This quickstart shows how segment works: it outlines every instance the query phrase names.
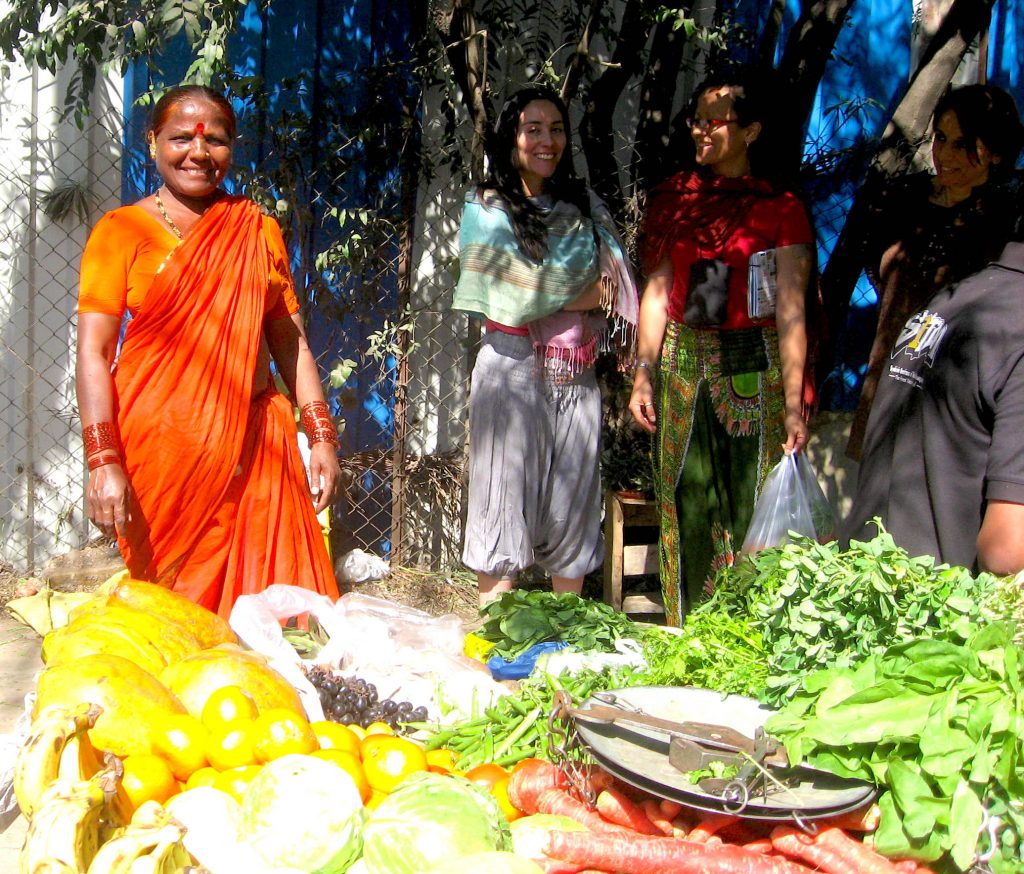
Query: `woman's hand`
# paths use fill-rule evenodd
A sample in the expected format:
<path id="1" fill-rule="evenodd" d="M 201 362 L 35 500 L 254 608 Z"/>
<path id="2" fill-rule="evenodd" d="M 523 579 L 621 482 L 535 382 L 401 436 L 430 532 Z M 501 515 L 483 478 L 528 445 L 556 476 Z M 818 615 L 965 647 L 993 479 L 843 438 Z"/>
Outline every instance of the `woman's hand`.
<path id="1" fill-rule="evenodd" d="M 333 444 L 325 442 L 316 442 L 310 448 L 309 477 L 310 489 L 314 502 L 314 509 L 318 513 L 332 504 L 338 496 L 341 480 L 341 474 L 336 448 Z"/>
<path id="2" fill-rule="evenodd" d="M 806 446 L 809 436 L 809 430 L 806 422 L 800 412 L 791 412 L 786 414 L 784 424 L 787 438 L 782 448 L 787 454 L 800 451 Z"/>
<path id="3" fill-rule="evenodd" d="M 637 368 L 629 403 L 629 409 L 637 423 L 650 433 L 656 432 L 657 413 L 654 398 L 653 386 L 649 374 L 645 368 Z"/>
<path id="4" fill-rule="evenodd" d="M 101 531 L 106 537 L 111 538 L 124 534 L 127 522 L 131 520 L 130 507 L 130 486 L 120 462 L 101 466 L 90 472 L 86 495 L 87 516 Z"/>

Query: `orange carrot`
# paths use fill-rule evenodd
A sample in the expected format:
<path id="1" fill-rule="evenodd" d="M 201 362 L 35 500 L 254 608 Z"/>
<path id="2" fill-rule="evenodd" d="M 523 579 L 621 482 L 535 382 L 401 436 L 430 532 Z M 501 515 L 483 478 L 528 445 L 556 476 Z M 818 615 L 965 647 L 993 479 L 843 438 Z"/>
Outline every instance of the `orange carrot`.
<path id="1" fill-rule="evenodd" d="M 771 842 L 777 851 L 787 856 L 809 862 L 826 874 L 900 874 L 900 870 L 891 862 L 860 841 L 851 837 L 841 830 L 832 826 L 821 828 L 813 837 L 791 827 L 780 826 L 772 831 Z"/>
<path id="2" fill-rule="evenodd" d="M 873 803 L 854 811 L 833 816 L 823 820 L 825 824 L 838 827 L 847 831 L 858 832 L 873 832 L 878 828 L 880 817 L 880 809 L 877 804 Z"/>
<path id="3" fill-rule="evenodd" d="M 605 789 L 597 796 L 596 803 L 597 812 L 607 821 L 630 829 L 642 834 L 655 835 L 663 834 L 660 830 L 649 818 L 644 808 L 638 805 L 616 789 Z"/>
<path id="4" fill-rule="evenodd" d="M 858 869 L 851 859 L 846 859 L 827 848 L 819 846 L 812 836 L 790 826 L 778 826 L 771 832 L 771 844 L 776 851 L 790 858 L 806 862 L 826 874 L 857 874 Z"/>
<path id="5" fill-rule="evenodd" d="M 901 860 L 894 860 L 893 863 L 896 868 L 903 874 L 916 874 L 918 866 L 917 860 L 907 859 Z"/>
<path id="6" fill-rule="evenodd" d="M 752 841 L 742 844 L 742 847 L 748 851 L 764 855 L 772 854 L 774 849 L 770 838 L 759 838 Z"/>
<path id="7" fill-rule="evenodd" d="M 605 820 L 596 812 L 564 791 L 556 789 L 549 789 L 540 793 L 537 799 L 537 812 L 567 816 L 583 825 L 591 831 L 598 832 L 636 835 L 634 830 Z"/>
<path id="8" fill-rule="evenodd" d="M 839 828 L 829 826 L 820 829 L 814 838 L 816 844 L 830 849 L 836 853 L 854 859 L 860 870 L 868 874 L 898 874 L 898 870 L 892 862 L 858 839 L 854 838 Z"/>
<path id="9" fill-rule="evenodd" d="M 662 813 L 666 819 L 671 820 L 675 819 L 683 809 L 683 805 L 676 801 L 668 799 L 661 799 L 659 803 Z"/>
<path id="10" fill-rule="evenodd" d="M 668 836 L 673 836 L 674 832 L 674 828 L 671 819 L 663 813 L 661 805 L 653 799 L 644 799 L 641 805 L 650 822 L 658 829 L 659 833 Z"/>
<path id="11" fill-rule="evenodd" d="M 549 835 L 546 853 L 550 857 L 581 865 L 630 874 L 662 874 L 669 871 L 675 874 L 807 874 L 810 869 L 776 856 L 766 856 L 729 845 L 712 848 L 676 838 L 603 834 L 554 830 Z"/>
<path id="12" fill-rule="evenodd" d="M 703 815 L 700 821 L 687 835 L 687 840 L 699 843 L 704 843 L 720 829 L 737 821 L 738 818 L 734 815 L 708 812 Z"/>
<path id="13" fill-rule="evenodd" d="M 538 813 L 537 800 L 542 792 L 551 789 L 563 789 L 567 784 L 565 776 L 560 769 L 551 763 L 540 759 L 533 759 L 516 767 L 510 776 L 507 791 L 511 803 L 519 810 L 526 814 Z"/>

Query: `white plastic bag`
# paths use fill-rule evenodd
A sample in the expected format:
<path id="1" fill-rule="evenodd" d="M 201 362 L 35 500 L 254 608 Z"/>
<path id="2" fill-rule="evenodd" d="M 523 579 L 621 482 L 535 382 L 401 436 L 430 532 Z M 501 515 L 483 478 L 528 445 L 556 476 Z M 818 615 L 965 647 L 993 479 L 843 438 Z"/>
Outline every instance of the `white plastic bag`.
<path id="1" fill-rule="evenodd" d="M 301 669 L 302 660 L 294 648 L 284 639 L 281 629 L 281 621 L 307 613 L 313 615 L 330 637 L 342 632 L 335 615 L 333 602 L 325 596 L 297 586 L 275 584 L 254 595 L 243 595 L 236 599 L 229 618 L 229 625 L 246 645 L 268 658 L 271 667 L 283 675 L 298 691 L 309 721 L 323 720 L 324 716 L 318 693 Z"/>
<path id="2" fill-rule="evenodd" d="M 358 583 L 382 579 L 388 576 L 390 572 L 390 567 L 388 562 L 373 554 L 357 548 L 345 554 L 337 564 L 337 573 L 339 582 Z"/>
<path id="3" fill-rule="evenodd" d="M 823 543 L 834 538 L 835 520 L 833 512 L 804 452 L 786 454 L 766 478 L 751 519 L 742 547 L 742 552 L 748 554 L 767 547 L 778 546 L 788 541 L 790 532 L 813 538 Z"/>
<path id="4" fill-rule="evenodd" d="M 0 832 L 6 829 L 20 814 L 20 810 L 13 786 L 15 765 L 18 754 L 27 739 L 31 723 L 31 715 L 35 703 L 36 691 L 29 691 L 24 700 L 24 709 L 18 718 L 11 733 L 0 735 Z"/>

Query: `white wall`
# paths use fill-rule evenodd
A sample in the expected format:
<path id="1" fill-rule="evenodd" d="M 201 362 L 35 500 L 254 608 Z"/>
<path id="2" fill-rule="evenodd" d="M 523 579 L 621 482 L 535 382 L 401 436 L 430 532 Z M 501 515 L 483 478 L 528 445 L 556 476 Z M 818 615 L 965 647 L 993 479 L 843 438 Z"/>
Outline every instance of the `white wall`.
<path id="1" fill-rule="evenodd" d="M 121 85 L 103 80 L 93 102 L 93 114 L 84 131 L 60 119 L 68 78 L 66 72 L 57 75 L 13 65 L 0 86 L 0 558 L 22 573 L 41 569 L 50 557 L 84 544 L 91 533 L 83 516 L 84 467 L 74 394 L 74 320 L 79 259 L 90 226 L 103 212 L 120 204 Z M 85 220 L 74 214 L 55 222 L 44 213 L 48 193 L 70 185 L 80 187 L 89 206 Z"/>

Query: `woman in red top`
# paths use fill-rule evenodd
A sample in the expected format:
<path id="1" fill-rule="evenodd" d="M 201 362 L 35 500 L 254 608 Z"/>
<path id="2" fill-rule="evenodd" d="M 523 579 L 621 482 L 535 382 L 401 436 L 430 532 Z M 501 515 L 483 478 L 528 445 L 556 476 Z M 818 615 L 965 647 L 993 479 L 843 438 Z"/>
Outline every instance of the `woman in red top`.
<path id="1" fill-rule="evenodd" d="M 739 73 L 707 80 L 697 91 L 688 123 L 696 150 L 696 169 L 681 172 L 652 190 L 645 221 L 643 258 L 647 279 L 640 315 L 637 364 L 629 407 L 634 417 L 648 432 L 657 432 L 658 468 L 656 488 L 661 518 L 661 577 L 668 623 L 678 625 L 706 589 L 716 569 L 731 562 L 746 530 L 762 480 L 783 451 L 800 451 L 809 437 L 801 406 L 807 344 L 804 303 L 812 262 L 812 234 L 805 210 L 797 198 L 767 182 L 757 164 L 758 151 L 771 118 L 756 77 Z M 748 279 L 754 254 L 771 251 L 775 264 L 775 313 L 751 315 L 748 305 Z"/>
<path id="2" fill-rule="evenodd" d="M 163 184 L 153 195 L 104 215 L 91 235 L 82 259 L 76 382 L 89 473 L 87 515 L 107 536 L 115 535 L 133 577 L 159 582 L 226 616 L 238 595 L 259 592 L 271 583 L 297 584 L 337 598 L 338 591 L 315 513 L 332 503 L 338 487 L 337 435 L 325 404 L 316 365 L 305 339 L 279 226 L 248 199 L 227 195 L 220 187 L 230 167 L 236 123 L 230 103 L 210 88 L 189 86 L 170 89 L 156 105 L 147 138 Z M 308 485 L 297 445 L 292 400 L 300 406 L 311 448 Z M 272 358 L 292 398 L 276 392 L 269 367 Z M 120 326 L 126 310 L 132 315 L 115 365 Z"/>

